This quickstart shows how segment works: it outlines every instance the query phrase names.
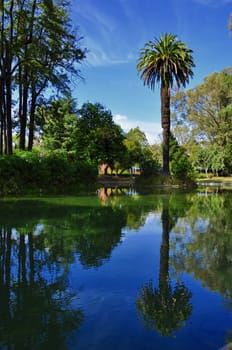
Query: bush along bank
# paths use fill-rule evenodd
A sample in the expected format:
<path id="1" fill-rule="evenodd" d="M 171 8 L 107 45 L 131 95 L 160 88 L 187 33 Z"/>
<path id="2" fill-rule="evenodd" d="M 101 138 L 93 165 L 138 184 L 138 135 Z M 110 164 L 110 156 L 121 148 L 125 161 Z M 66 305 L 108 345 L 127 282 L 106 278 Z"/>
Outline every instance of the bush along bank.
<path id="1" fill-rule="evenodd" d="M 74 190 L 88 189 L 96 183 L 97 175 L 97 166 L 83 160 L 79 160 L 69 159 L 67 155 L 53 153 L 41 156 L 39 154 L 32 152 L 22 152 L 9 156 L 0 156 L 0 196 L 11 195 L 20 195 L 32 193 L 68 193 Z"/>

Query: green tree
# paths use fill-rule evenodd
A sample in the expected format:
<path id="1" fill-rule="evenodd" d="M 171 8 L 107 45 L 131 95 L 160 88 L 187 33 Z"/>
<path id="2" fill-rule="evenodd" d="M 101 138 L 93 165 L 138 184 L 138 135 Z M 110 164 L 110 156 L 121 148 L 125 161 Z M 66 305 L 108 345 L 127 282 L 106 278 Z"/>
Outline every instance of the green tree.
<path id="1" fill-rule="evenodd" d="M 184 91 L 178 92 L 172 96 L 173 120 L 175 126 L 178 125 L 179 129 L 188 126 L 189 140 L 194 141 L 197 143 L 207 143 L 214 144 L 225 147 L 227 143 L 231 141 L 232 133 L 232 68 L 230 67 L 219 72 L 215 72 L 205 78 L 204 82 L 185 92 Z"/>
<path id="2" fill-rule="evenodd" d="M 193 177 L 193 167 L 190 160 L 184 147 L 178 144 L 177 140 L 175 138 L 171 132 L 170 139 L 170 156 L 171 172 L 173 176 L 177 179 L 182 180 L 191 180 Z"/>
<path id="3" fill-rule="evenodd" d="M 143 158 L 144 153 L 146 148 L 148 148 L 148 142 L 145 133 L 140 130 L 139 127 L 135 127 L 137 128 L 130 129 L 126 135 L 126 137 L 124 143 L 125 144 L 130 155 L 130 160 L 131 158 L 132 165 L 136 163 L 140 163 Z"/>
<path id="4" fill-rule="evenodd" d="M 225 160 L 224 158 L 225 164 L 225 168 L 229 175 L 230 174 L 232 173 L 232 140 L 229 142 L 228 142 L 224 149 L 225 153 Z"/>
<path id="5" fill-rule="evenodd" d="M 150 149 L 153 155 L 153 158 L 156 159 L 157 159 L 158 163 L 161 164 L 162 164 L 162 148 L 161 144 L 155 143 L 157 144 L 154 144 L 150 145 Z"/>
<path id="6" fill-rule="evenodd" d="M 140 168 L 142 173 L 147 176 L 157 172 L 159 167 L 158 159 L 154 156 L 147 139 L 145 133 L 140 130 L 138 126 L 137 128 L 130 129 L 126 135 L 124 143 L 126 147 L 127 151 L 124 156 L 120 164 L 123 170 L 131 168 L 135 166 Z"/>
<path id="7" fill-rule="evenodd" d="M 33 146 L 34 133 L 35 127 L 35 112 L 36 108 L 41 102 L 41 98 L 45 96 L 45 92 L 54 93 L 58 92 L 65 93 L 69 90 L 70 79 L 71 75 L 79 76 L 79 70 L 77 65 L 85 56 L 85 50 L 80 49 L 80 38 L 71 28 L 69 14 L 69 4 L 66 0 L 44 1 L 29 0 L 19 1 L 1 1 L 0 5 L 1 27 L 0 40 L 1 38 L 0 53 L 0 106 L 1 104 L 0 115 L 1 128 L 0 137 L 0 153 L 5 153 L 10 154 L 13 152 L 12 145 L 12 128 L 16 123 L 19 136 L 19 147 L 24 150 L 28 139 L 28 149 L 31 150 Z M 14 115 L 11 113 L 14 105 Z"/>
<path id="8" fill-rule="evenodd" d="M 199 170 L 203 170 L 204 169 L 206 174 L 207 174 L 209 170 L 218 176 L 219 172 L 221 171 L 225 171 L 226 169 L 226 151 L 223 147 L 215 145 L 216 144 L 210 145 L 206 144 L 208 145 L 200 146 L 199 146 L 195 155 L 195 157 L 194 161 L 195 165 Z"/>
<path id="9" fill-rule="evenodd" d="M 193 76 L 192 68 L 194 65 L 192 54 L 192 50 L 188 49 L 185 43 L 178 40 L 176 35 L 166 33 L 158 39 L 156 37 L 154 41 L 149 41 L 141 51 L 139 60 L 137 66 L 137 71 L 141 74 L 141 78 L 144 82 L 144 84 L 153 89 L 157 83 L 161 82 L 161 88 L 160 92 L 161 96 L 161 122 L 163 130 L 163 170 L 164 174 L 169 175 L 169 148 L 170 126 L 170 89 L 173 85 L 175 81 L 178 87 L 187 85 L 185 84 L 189 82 L 189 77 Z"/>
<path id="10" fill-rule="evenodd" d="M 76 147 L 76 142 L 75 135 L 77 127 L 78 120 L 75 101 L 70 97 L 69 97 L 58 100 L 51 101 L 49 105 L 43 107 L 43 109 L 38 111 L 43 119 L 43 128 L 42 138 L 43 144 L 46 150 L 52 150 L 50 151 L 58 150 L 71 151 L 75 151 Z"/>
<path id="11" fill-rule="evenodd" d="M 104 163 L 113 168 L 116 161 L 120 161 L 126 151 L 126 149 L 123 142 L 125 137 L 123 132 L 120 126 L 114 123 L 112 113 L 99 103 L 91 104 L 93 103 L 84 103 L 78 113 L 79 113 L 77 137 L 77 155 L 82 159 L 88 159 L 99 166 Z"/>

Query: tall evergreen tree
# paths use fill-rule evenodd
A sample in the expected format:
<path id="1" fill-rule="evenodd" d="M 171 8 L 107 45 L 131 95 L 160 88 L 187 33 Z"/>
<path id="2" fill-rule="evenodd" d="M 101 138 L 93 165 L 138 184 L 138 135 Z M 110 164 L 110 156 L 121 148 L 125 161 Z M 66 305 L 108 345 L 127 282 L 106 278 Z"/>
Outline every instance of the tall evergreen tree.
<path id="1" fill-rule="evenodd" d="M 77 118 L 75 101 L 70 97 L 66 98 L 52 101 L 50 104 L 43 108 L 44 121 L 42 138 L 43 140 L 44 148 L 52 151 L 57 150 L 62 150 L 66 151 L 75 150 L 76 141 L 75 137 L 77 126 Z M 39 113 L 39 111 L 36 112 Z"/>

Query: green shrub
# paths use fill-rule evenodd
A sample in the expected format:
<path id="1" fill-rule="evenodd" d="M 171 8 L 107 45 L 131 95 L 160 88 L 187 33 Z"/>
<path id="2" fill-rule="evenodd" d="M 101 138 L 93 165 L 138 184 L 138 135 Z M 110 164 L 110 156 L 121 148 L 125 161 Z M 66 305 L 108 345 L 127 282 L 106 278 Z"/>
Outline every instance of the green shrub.
<path id="1" fill-rule="evenodd" d="M 148 159 L 141 162 L 141 172 L 143 176 L 147 177 L 151 176 L 156 175 L 159 173 L 160 169 L 160 165 L 157 160 L 152 159 Z"/>
<path id="2" fill-rule="evenodd" d="M 0 195 L 13 194 L 19 194 L 34 191 L 39 191 L 64 192 L 68 189 L 73 186 L 76 188 L 83 185 L 93 183 L 96 181 L 97 173 L 97 167 L 94 165 L 84 161 L 79 161 L 68 158 L 67 154 L 56 152 L 51 153 L 42 156 L 35 152 L 18 152 L 11 156 L 0 156 Z"/>

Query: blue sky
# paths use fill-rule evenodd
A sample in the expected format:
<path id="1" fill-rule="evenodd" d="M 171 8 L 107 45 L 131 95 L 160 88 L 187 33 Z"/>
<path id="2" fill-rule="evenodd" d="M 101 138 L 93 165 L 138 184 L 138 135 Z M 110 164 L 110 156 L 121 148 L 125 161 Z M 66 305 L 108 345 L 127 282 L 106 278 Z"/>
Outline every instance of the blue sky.
<path id="1" fill-rule="evenodd" d="M 145 133 L 150 143 L 160 141 L 161 130 L 160 121 L 160 98 L 158 85 L 153 92 L 144 85 L 137 73 L 136 66 L 140 51 L 147 42 L 167 32 L 177 35 L 179 40 L 184 41 L 193 52 L 193 56 L 196 66 L 194 70 L 194 76 L 187 88 L 191 88 L 202 82 L 206 76 L 213 72 L 221 70 L 232 65 L 232 37 L 228 29 L 229 16 L 232 11 L 232 0 L 72 0 L 72 12 L 73 25 L 79 27 L 79 32 L 82 37 L 81 46 L 88 49 L 87 57 L 80 67 L 84 82 L 79 82 L 72 95 L 77 99 L 79 108 L 85 102 L 99 102 L 112 112 L 114 119 L 126 131 L 137 126 Z"/>

